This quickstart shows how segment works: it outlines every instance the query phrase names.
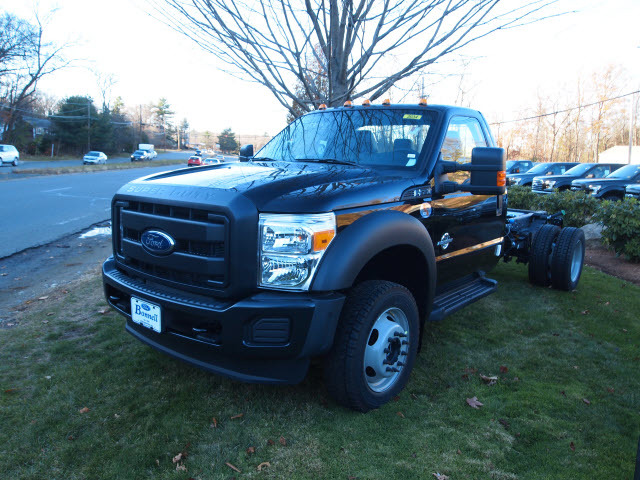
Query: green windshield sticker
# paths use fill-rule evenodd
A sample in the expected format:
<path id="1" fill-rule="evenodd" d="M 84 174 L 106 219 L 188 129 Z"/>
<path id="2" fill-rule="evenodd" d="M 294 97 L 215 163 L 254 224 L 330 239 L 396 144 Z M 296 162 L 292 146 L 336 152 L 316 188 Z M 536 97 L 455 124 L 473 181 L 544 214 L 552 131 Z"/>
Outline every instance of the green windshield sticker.
<path id="1" fill-rule="evenodd" d="M 402 119 L 418 120 L 422 119 L 422 115 L 418 114 L 405 114 Z"/>

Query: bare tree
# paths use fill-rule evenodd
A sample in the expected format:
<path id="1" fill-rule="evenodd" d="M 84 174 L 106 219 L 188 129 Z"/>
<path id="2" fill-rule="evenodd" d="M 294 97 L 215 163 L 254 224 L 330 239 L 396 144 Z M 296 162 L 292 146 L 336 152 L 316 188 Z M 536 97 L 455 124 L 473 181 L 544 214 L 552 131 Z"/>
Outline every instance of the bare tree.
<path id="1" fill-rule="evenodd" d="M 34 100 L 38 82 L 44 77 L 68 65 L 69 61 L 64 60 L 61 55 L 62 50 L 68 45 L 57 46 L 50 42 L 45 41 L 44 32 L 45 23 L 36 16 L 36 23 L 32 24 L 11 14 L 5 13 L 0 19 L 0 108 L 4 122 L 4 133 L 11 132 L 20 112 L 28 108 Z"/>
<path id="2" fill-rule="evenodd" d="M 540 20 L 542 11 L 556 0 L 296 0 L 149 0 L 164 21 L 228 65 L 230 73 L 266 86 L 281 104 L 293 114 L 293 102 L 297 102 L 306 112 L 314 108 L 306 99 L 315 99 L 330 106 L 340 105 L 346 100 L 358 96 L 375 100 L 383 95 L 400 80 L 407 78 L 483 37 L 497 31 L 524 25 Z M 313 80 L 309 57 L 324 65 L 328 84 L 327 92 L 323 92 Z M 296 86 L 302 84 L 302 95 Z"/>

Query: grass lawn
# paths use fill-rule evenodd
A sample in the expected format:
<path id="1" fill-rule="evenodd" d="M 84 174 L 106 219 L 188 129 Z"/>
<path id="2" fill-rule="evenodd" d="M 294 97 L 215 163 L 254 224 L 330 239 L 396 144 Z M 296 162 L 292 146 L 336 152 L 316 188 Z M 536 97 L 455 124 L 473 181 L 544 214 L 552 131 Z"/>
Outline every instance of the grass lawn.
<path id="1" fill-rule="evenodd" d="M 500 281 L 499 292 L 439 323 L 427 325 L 422 349 L 408 387 L 393 403 L 364 415 L 343 409 L 327 397 L 316 367 L 299 386 L 281 387 L 241 384 L 206 373 L 160 354 L 124 333 L 122 317 L 105 309 L 100 278 L 94 275 L 33 302 L 0 330 L 0 414 L 0 471 L 5 479 L 226 479 L 230 478 L 397 479 L 430 479 L 437 472 L 451 479 L 630 479 L 633 475 L 640 425 L 640 288 L 586 267 L 578 291 L 569 293 L 529 286 L 523 265 L 503 264 L 492 275 Z M 465 401 L 474 396 L 485 405 L 474 410 Z M 496 385 L 485 385 L 479 374 L 498 377 Z"/>

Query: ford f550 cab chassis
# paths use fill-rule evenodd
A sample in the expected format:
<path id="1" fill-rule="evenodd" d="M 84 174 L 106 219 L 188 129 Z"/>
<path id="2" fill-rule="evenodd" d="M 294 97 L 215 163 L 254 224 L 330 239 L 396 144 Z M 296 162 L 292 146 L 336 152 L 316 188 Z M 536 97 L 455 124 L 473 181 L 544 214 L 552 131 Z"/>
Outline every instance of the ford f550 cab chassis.
<path id="1" fill-rule="evenodd" d="M 141 178 L 123 186 L 112 199 L 113 255 L 103 265 L 104 290 L 109 304 L 126 317 L 126 330 L 139 340 L 167 354 L 214 373 L 249 382 L 290 384 L 302 381 L 312 358 L 321 358 L 328 392 L 341 404 L 363 412 L 378 407 L 396 395 L 407 382 L 418 351 L 425 322 L 443 318 L 496 290 L 496 282 L 485 275 L 502 259 L 528 263 L 530 280 L 535 284 L 569 290 L 576 288 L 583 267 L 584 237 L 580 229 L 562 228 L 561 215 L 507 210 L 504 151 L 496 147 L 486 121 L 479 111 L 448 106 L 421 105 L 343 107 L 316 110 L 295 120 L 254 155 L 252 145 L 241 148 L 241 161 L 172 171 Z"/>

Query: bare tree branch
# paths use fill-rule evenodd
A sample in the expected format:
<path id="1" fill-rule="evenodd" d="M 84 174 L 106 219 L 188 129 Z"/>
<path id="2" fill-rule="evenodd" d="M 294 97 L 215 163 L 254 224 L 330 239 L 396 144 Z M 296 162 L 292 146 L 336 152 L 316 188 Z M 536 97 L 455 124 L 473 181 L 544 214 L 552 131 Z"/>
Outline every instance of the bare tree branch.
<path id="1" fill-rule="evenodd" d="M 558 0 L 251 0 L 148 0 L 153 8 L 155 16 L 217 57 L 228 71 L 238 77 L 264 85 L 291 114 L 295 114 L 294 103 L 305 112 L 322 103 L 334 106 L 357 96 L 375 99 L 383 95 L 398 82 L 420 72 L 476 41 L 498 31 L 530 24 L 545 19 L 544 12 Z M 318 75 L 325 77 L 327 82 L 313 80 Z"/>

